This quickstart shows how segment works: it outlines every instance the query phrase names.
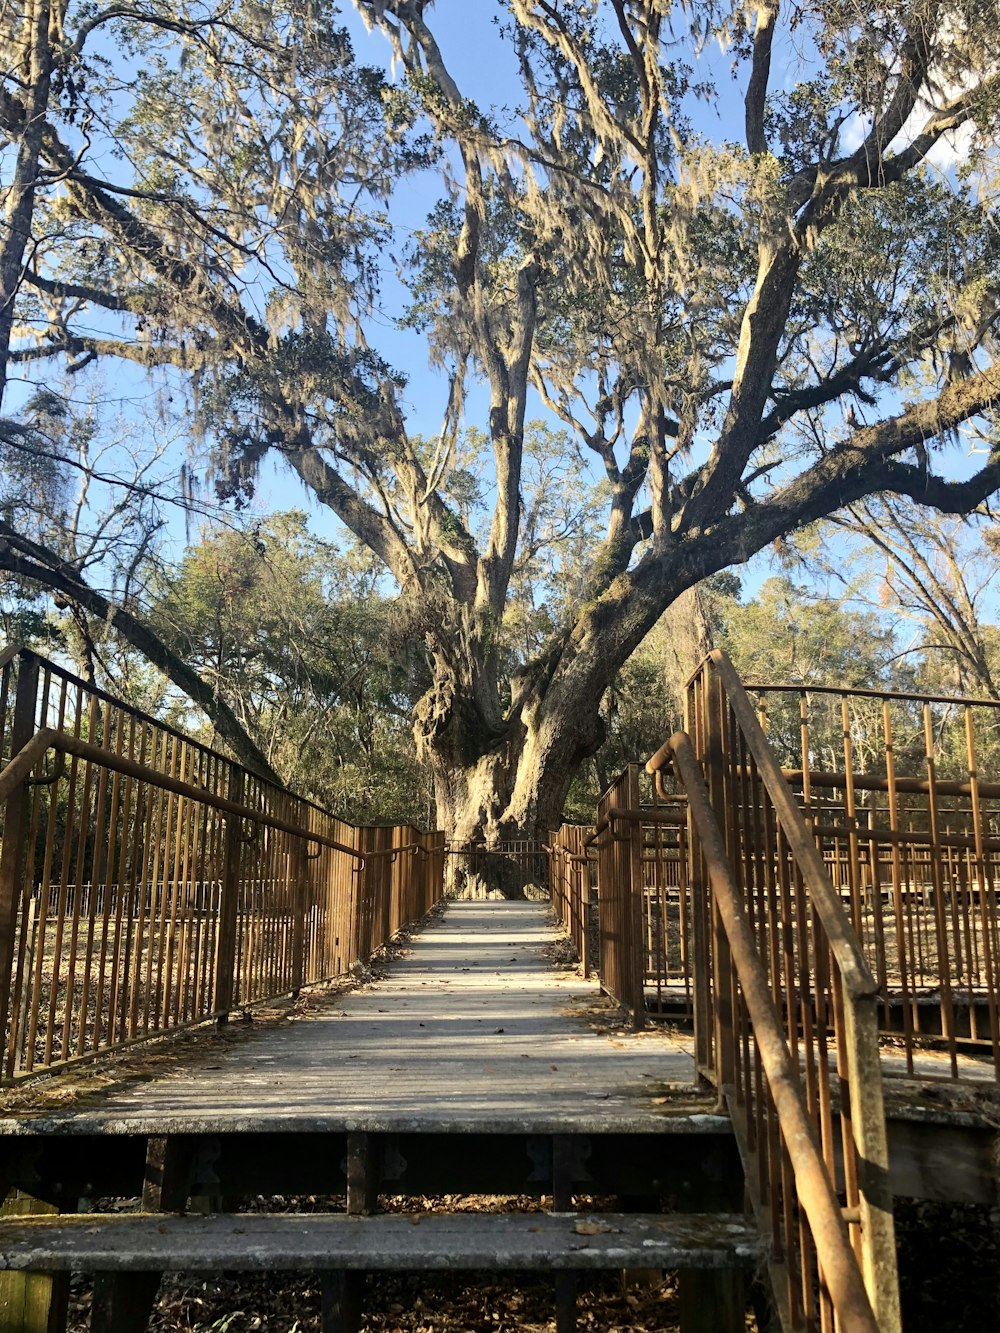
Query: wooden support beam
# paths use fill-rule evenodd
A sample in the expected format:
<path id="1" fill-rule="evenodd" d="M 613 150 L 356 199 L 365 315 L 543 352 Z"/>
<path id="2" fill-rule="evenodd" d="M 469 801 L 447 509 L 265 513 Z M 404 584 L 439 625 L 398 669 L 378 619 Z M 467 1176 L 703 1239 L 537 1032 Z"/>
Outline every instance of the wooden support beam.
<path id="1" fill-rule="evenodd" d="M 335 1270 L 321 1273 L 321 1333 L 358 1333 L 361 1324 L 363 1299 L 366 1282 L 364 1273 L 354 1270 Z"/>
<path id="2" fill-rule="evenodd" d="M 376 1147 L 371 1135 L 361 1132 L 354 1132 L 347 1135 L 347 1212 L 352 1215 L 368 1216 L 377 1211 L 378 1195 L 381 1179 L 380 1165 L 376 1158 Z"/>
<path id="3" fill-rule="evenodd" d="M 90 1333 L 139 1333 L 147 1327 L 162 1276 L 158 1270 L 99 1272 L 95 1275 Z M 148 1139 L 142 1198 L 143 1212 L 183 1212 L 188 1202 L 194 1177 L 195 1157 L 194 1142 L 181 1136 L 156 1136 Z"/>
<path id="4" fill-rule="evenodd" d="M 554 1212 L 569 1212 L 572 1207 L 573 1181 L 573 1170 L 576 1159 L 572 1137 L 565 1135 L 554 1135 L 552 1143 L 552 1208 Z"/>
<path id="5" fill-rule="evenodd" d="M 571 1270 L 557 1273 L 555 1277 L 555 1295 L 556 1333 L 576 1333 L 577 1321 L 576 1317 L 577 1311 L 577 1273 Z"/>
<path id="6" fill-rule="evenodd" d="M 381 1183 L 381 1162 L 376 1155 L 382 1150 L 382 1143 L 363 1131 L 347 1135 L 347 1214 L 355 1216 L 369 1216 L 377 1212 L 379 1188 Z M 357 1333 L 361 1323 L 363 1299 L 366 1285 L 366 1273 L 358 1270 L 327 1270 L 321 1276 L 321 1333 Z"/>
<path id="7" fill-rule="evenodd" d="M 736 1269 L 682 1269 L 679 1273 L 680 1323 L 681 1333 L 744 1333 L 746 1325 L 746 1284 L 743 1272 Z"/>
<path id="8" fill-rule="evenodd" d="M 142 1198 L 143 1212 L 181 1212 L 185 1210 L 193 1183 L 195 1163 L 195 1142 L 181 1135 L 149 1137 L 148 1141 Z"/>
<path id="9" fill-rule="evenodd" d="M 64 1333 L 67 1319 L 69 1274 L 2 1271 L 0 1275 L 0 1333 Z M 35 1198 L 19 1190 L 12 1190 L 0 1207 L 0 1215 L 6 1218 L 57 1214 L 59 1210 L 54 1205 Z"/>
<path id="10" fill-rule="evenodd" d="M 91 1333 L 139 1333 L 146 1328 L 158 1290 L 161 1276 L 159 1272 L 136 1272 L 96 1273 L 94 1279 L 94 1290 L 91 1321 Z"/>

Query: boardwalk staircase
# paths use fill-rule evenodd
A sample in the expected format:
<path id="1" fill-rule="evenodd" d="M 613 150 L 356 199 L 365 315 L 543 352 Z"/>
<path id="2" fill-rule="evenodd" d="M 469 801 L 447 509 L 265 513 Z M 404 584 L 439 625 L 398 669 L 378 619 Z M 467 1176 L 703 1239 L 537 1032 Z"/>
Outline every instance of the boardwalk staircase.
<path id="1" fill-rule="evenodd" d="M 557 1328 L 573 1329 L 576 1288 L 598 1270 L 680 1270 L 681 1327 L 688 1333 L 733 1333 L 744 1328 L 745 1282 L 765 1257 L 757 1229 L 743 1214 L 731 1135 L 717 1116 L 694 1130 L 680 1118 L 675 1132 L 654 1136 L 563 1126 L 558 1134 L 527 1122 L 475 1133 L 429 1117 L 406 1133 L 343 1129 L 326 1123 L 313 1129 L 167 1135 L 114 1144 L 102 1139 L 24 1144 L 34 1175 L 20 1174 L 35 1196 L 56 1200 L 47 1213 L 0 1223 L 0 1260 L 12 1271 L 4 1275 L 4 1329 L 35 1329 L 57 1327 L 70 1270 L 97 1274 L 91 1329 L 119 1333 L 143 1329 L 163 1272 L 278 1271 L 319 1274 L 325 1330 L 356 1330 L 363 1322 L 367 1284 L 389 1271 L 551 1272 Z M 127 1197 L 135 1187 L 137 1168 L 145 1174 L 141 1212 L 103 1214 L 51 1212 L 79 1190 L 92 1194 L 95 1184 Z M 342 1196 L 341 1211 L 262 1213 L 231 1211 L 238 1201 L 278 1194 L 316 1195 Z M 547 1211 L 448 1211 L 440 1195 L 541 1196 Z M 379 1212 L 380 1192 L 411 1195 L 420 1205 L 408 1211 Z M 581 1208 L 578 1196 L 597 1194 L 598 1203 Z M 661 1209 L 666 1197 L 676 1205 L 669 1213 Z"/>
<path id="2" fill-rule="evenodd" d="M 57 1333 L 65 1327 L 68 1273 L 95 1274 L 92 1329 L 112 1333 L 144 1329 L 162 1273 L 276 1270 L 321 1274 L 324 1330 L 351 1333 L 363 1323 L 367 1275 L 410 1270 L 552 1271 L 559 1333 L 574 1326 L 574 1289 L 594 1269 L 678 1271 L 683 1333 L 735 1333 L 744 1326 L 748 1284 L 756 1279 L 760 1328 L 895 1333 L 900 1324 L 879 1040 L 883 996 L 817 830 L 822 822 L 782 770 L 746 691 L 723 654 L 713 654 L 691 682 L 687 723 L 647 764 L 648 800 L 635 765 L 604 796 L 595 829 L 562 828 L 549 846 L 553 904 L 588 962 L 599 959 L 603 986 L 642 1024 L 649 1009 L 650 955 L 657 954 L 657 1006 L 668 1007 L 674 990 L 693 1019 L 698 1084 L 666 1098 L 661 1117 L 500 1115 L 488 1126 L 449 1114 L 446 1100 L 418 1115 L 249 1116 L 221 1127 L 210 1112 L 119 1122 L 97 1107 L 65 1116 L 25 1115 L 2 1122 L 0 1156 L 7 1199 L 0 1234 L 0 1333 Z M 0 871 L 0 1019 L 8 1084 L 198 1022 L 226 1022 L 255 1004 L 362 964 L 439 899 L 444 875 L 441 839 L 412 829 L 355 829 L 24 651 L 0 658 L 0 795 L 4 816 Z M 448 1211 L 452 1195 L 541 1197 L 546 1211 Z M 237 1211 L 249 1200 L 279 1196 L 325 1202 L 283 1214 Z M 847 813 L 841 834 L 861 866 L 858 808 Z M 95 1199 L 138 1199 L 137 1212 L 93 1212 Z M 979 867 L 983 906 L 996 908 L 986 859 Z M 984 922 L 979 950 L 992 948 L 996 925 Z M 385 1208 L 388 1198 L 412 1201 L 402 1212 Z M 684 918 L 672 934 L 668 903 Z"/>

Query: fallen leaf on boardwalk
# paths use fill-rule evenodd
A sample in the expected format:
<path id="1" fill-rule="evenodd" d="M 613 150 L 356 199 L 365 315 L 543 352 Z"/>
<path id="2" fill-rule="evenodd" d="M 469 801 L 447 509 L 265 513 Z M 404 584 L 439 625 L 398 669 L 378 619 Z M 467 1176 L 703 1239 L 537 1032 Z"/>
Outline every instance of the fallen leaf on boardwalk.
<path id="1" fill-rule="evenodd" d="M 558 1066 L 553 1064 L 549 1067 L 551 1072 L 557 1072 L 558 1070 Z"/>
<path id="2" fill-rule="evenodd" d="M 612 1227 L 604 1223 L 597 1221 L 582 1220 L 575 1223 L 573 1229 L 576 1234 L 585 1235 L 594 1235 L 608 1233 L 612 1232 Z"/>

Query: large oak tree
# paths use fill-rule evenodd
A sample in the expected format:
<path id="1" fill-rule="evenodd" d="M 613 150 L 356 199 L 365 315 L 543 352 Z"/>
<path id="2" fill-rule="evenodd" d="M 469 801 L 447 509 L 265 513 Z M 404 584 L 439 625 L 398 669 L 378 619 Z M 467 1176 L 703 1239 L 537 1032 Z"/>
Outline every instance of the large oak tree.
<path id="1" fill-rule="evenodd" d="M 180 0 L 79 7 L 32 0 L 4 15 L 11 55 L 0 108 L 15 167 L 5 196 L 0 353 L 22 369 L 113 358 L 169 368 L 189 385 L 226 495 L 240 497 L 266 455 L 279 455 L 312 495 L 377 555 L 400 589 L 400 623 L 424 643 L 434 681 L 415 711 L 417 741 L 434 774 L 440 822 L 460 839 L 557 824 L 571 773 L 601 743 L 600 700 L 618 668 L 683 591 L 795 530 L 873 493 L 893 493 L 949 513 L 967 512 L 999 487 L 998 236 L 992 201 L 1000 109 L 995 0 L 896 0 L 864 6 L 832 0 L 731 5 L 711 0 L 510 0 L 495 4 L 497 56 L 512 72 L 504 110 L 477 104 L 475 68 L 448 67 L 430 0 L 355 0 L 392 49 L 394 76 L 359 67 L 331 6 L 306 0 L 225 5 Z M 603 487 L 603 530 L 576 565 L 575 597 L 558 600 L 544 644 L 513 658 L 504 613 L 533 541 L 524 489 L 526 413 L 539 398 L 566 427 Z M 430 445 L 409 421 L 405 381 L 380 350 L 379 284 L 397 268 L 442 387 L 442 431 Z M 392 226 L 414 181 L 440 198 L 413 244 L 401 249 Z M 466 425 L 476 426 L 490 463 L 474 506 L 465 492 Z M 977 469 L 953 470 L 951 440 L 969 422 L 985 441 Z M 940 166 L 960 146 L 963 174 Z"/>

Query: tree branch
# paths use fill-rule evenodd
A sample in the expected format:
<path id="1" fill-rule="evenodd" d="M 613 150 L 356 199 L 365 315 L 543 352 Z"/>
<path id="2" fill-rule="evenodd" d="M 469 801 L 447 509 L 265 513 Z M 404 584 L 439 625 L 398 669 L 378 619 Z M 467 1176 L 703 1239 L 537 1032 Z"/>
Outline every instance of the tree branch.
<path id="1" fill-rule="evenodd" d="M 947 433 L 969 418 L 1000 402 L 1000 364 L 970 378 L 945 389 L 936 399 L 913 406 L 900 415 L 858 431 L 766 501 L 738 516 L 729 515 L 715 530 L 716 540 L 726 553 L 717 568 L 731 561 L 742 562 L 778 537 L 825 516 L 872 493 L 891 491 L 947 513 L 968 513 L 1000 486 L 1000 453 L 994 453 L 986 466 L 966 481 L 950 482 L 920 467 L 896 462 L 898 455 Z"/>
<path id="2" fill-rule="evenodd" d="M 163 673 L 206 714 L 239 761 L 273 783 L 281 781 L 260 750 L 248 735 L 227 703 L 194 671 L 183 662 L 145 622 L 86 583 L 53 552 L 20 535 L 7 523 L 0 519 L 0 569 L 59 593 L 81 608 L 102 620 Z"/>
<path id="3" fill-rule="evenodd" d="M 753 42 L 753 54 L 750 76 L 745 97 L 745 125 L 747 148 L 752 155 L 761 154 L 769 151 L 764 131 L 764 117 L 771 64 L 771 56 L 774 32 L 779 6 L 778 0 L 765 0 L 755 10 L 756 21 Z"/>

